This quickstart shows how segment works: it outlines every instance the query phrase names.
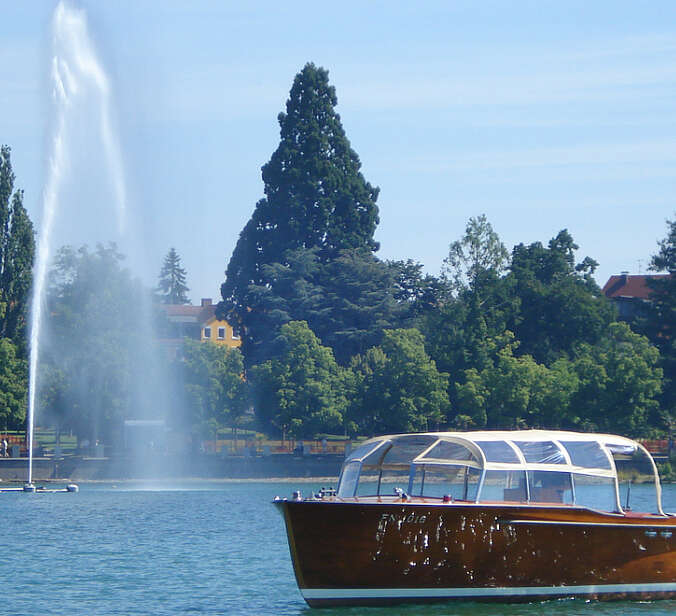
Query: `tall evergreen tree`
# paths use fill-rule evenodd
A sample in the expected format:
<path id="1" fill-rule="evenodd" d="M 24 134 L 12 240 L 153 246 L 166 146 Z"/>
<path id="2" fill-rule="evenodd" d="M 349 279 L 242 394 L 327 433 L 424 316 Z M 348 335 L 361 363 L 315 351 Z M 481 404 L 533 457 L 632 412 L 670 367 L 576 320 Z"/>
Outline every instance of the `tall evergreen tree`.
<path id="1" fill-rule="evenodd" d="M 25 332 L 27 309 L 32 278 L 32 269 L 35 250 L 35 243 L 33 226 L 23 205 L 23 190 L 14 191 L 14 174 L 12 170 L 9 146 L 1 146 L 0 151 L 0 305 L 4 307 L 4 311 L 0 311 L 0 337 L 12 339 L 17 347 L 20 355 L 24 355 L 26 348 Z"/>
<path id="2" fill-rule="evenodd" d="M 373 237 L 378 220 L 377 198 L 379 190 L 371 186 L 361 174 L 359 158 L 350 145 L 334 107 L 338 104 L 335 91 L 329 84 L 327 71 L 309 62 L 295 78 L 286 107 L 286 112 L 279 115 L 281 141 L 270 160 L 262 169 L 265 197 L 256 204 L 254 213 L 242 232 L 227 268 L 225 281 L 221 288 L 223 300 L 218 307 L 218 314 L 241 328 L 245 355 L 256 340 L 256 332 L 250 328 L 251 306 L 249 294 L 251 285 L 268 285 L 265 266 L 273 264 L 289 265 L 284 256 L 287 251 L 318 248 L 321 262 L 332 259 L 343 250 L 377 250 L 378 246 Z"/>
<path id="3" fill-rule="evenodd" d="M 171 247 L 165 258 L 159 277 L 159 284 L 157 290 L 161 303 L 166 304 L 190 304 L 190 301 L 187 296 L 189 289 L 186 284 L 186 270 L 181 267 L 181 260 L 175 248 Z"/>

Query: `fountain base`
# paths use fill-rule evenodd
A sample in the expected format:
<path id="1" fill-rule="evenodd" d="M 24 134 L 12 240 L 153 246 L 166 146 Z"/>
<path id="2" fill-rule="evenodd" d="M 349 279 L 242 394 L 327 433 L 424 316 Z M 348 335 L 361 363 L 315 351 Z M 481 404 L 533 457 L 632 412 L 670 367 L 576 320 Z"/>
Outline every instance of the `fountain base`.
<path id="1" fill-rule="evenodd" d="M 65 487 L 46 488 L 43 486 L 37 486 L 31 483 L 27 483 L 22 486 L 16 486 L 0 487 L 0 493 L 7 492 L 39 493 L 75 493 L 79 492 L 79 486 L 76 484 L 69 484 Z"/>

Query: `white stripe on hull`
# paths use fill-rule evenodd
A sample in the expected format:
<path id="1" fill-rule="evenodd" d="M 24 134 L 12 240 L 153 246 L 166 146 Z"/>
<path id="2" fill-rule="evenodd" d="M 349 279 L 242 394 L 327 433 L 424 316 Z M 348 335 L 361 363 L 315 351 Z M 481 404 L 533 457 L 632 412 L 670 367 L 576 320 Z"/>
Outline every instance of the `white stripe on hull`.
<path id="1" fill-rule="evenodd" d="M 620 584 L 582 585 L 574 586 L 556 586 L 477 588 L 369 588 L 341 589 L 300 589 L 305 599 L 316 600 L 382 599 L 432 599 L 478 597 L 496 597 L 557 596 L 587 595 L 621 593 L 676 592 L 676 583 Z"/>

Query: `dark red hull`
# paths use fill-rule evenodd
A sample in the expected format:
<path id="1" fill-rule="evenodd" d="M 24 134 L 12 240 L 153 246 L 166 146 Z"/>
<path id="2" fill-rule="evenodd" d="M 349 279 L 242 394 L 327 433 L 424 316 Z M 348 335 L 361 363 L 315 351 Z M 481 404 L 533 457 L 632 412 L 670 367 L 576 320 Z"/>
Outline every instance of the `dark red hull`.
<path id="1" fill-rule="evenodd" d="M 454 599 L 527 601 L 545 598 L 577 596 L 596 598 L 676 598 L 676 517 L 607 514 L 570 506 L 549 506 L 426 502 L 422 499 L 372 499 L 353 500 L 281 501 L 276 503 L 283 512 L 296 578 L 303 596 L 310 606 L 436 601 Z"/>

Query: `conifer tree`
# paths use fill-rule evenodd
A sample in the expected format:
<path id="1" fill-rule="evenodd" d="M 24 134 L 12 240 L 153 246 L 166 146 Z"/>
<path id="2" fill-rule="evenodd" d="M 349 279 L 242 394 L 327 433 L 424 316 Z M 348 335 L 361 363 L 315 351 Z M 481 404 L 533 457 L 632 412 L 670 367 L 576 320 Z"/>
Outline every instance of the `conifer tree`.
<path id="1" fill-rule="evenodd" d="M 9 146 L 1 146 L 0 151 L 0 306 L 5 308 L 0 311 L 0 338 L 10 338 L 18 348 L 20 356 L 24 356 L 26 349 L 25 333 L 28 301 L 32 280 L 32 269 L 35 250 L 35 243 L 33 226 L 23 205 L 23 190 L 14 191 L 14 174 L 12 170 Z"/>
<path id="2" fill-rule="evenodd" d="M 280 143 L 270 160 L 262 169 L 265 197 L 258 202 L 251 218 L 242 231 L 226 271 L 226 280 L 221 289 L 223 299 L 217 312 L 241 329 L 245 351 L 252 341 L 247 322 L 251 308 L 248 296 L 250 285 L 266 285 L 265 267 L 275 263 L 286 265 L 285 253 L 301 249 L 318 249 L 321 263 L 334 258 L 343 250 L 377 251 L 378 246 L 373 237 L 378 221 L 377 197 L 378 189 L 370 185 L 361 174 L 359 158 L 350 145 L 334 107 L 338 104 L 335 91 L 329 84 L 327 71 L 309 62 L 295 78 L 286 107 L 286 113 L 279 113 Z"/>
<path id="3" fill-rule="evenodd" d="M 186 270 L 181 267 L 181 260 L 175 248 L 171 247 L 165 258 L 159 277 L 159 284 L 157 290 L 161 303 L 168 304 L 189 304 L 190 302 L 187 296 L 189 289 L 186 284 Z"/>

